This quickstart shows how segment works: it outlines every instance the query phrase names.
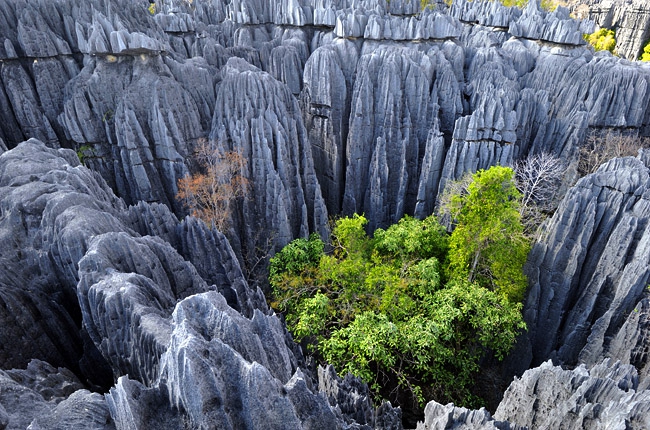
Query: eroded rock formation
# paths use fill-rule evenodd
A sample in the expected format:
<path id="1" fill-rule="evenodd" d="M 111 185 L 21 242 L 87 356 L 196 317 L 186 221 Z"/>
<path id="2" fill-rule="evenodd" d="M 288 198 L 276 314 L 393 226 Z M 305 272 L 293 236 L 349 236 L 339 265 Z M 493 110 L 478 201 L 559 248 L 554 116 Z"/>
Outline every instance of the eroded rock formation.
<path id="1" fill-rule="evenodd" d="M 642 0 L 581 0 L 575 5 L 576 11 L 583 14 L 603 28 L 615 29 L 616 37 L 616 49 L 617 54 L 629 60 L 636 60 L 641 56 L 644 46 L 650 39 L 650 5 Z"/>
<path id="2" fill-rule="evenodd" d="M 646 326 L 647 314 L 647 286 L 650 280 L 647 225 L 650 214 L 648 203 L 650 181 L 647 152 L 643 151 L 638 158 L 615 159 L 604 165 L 595 173 L 582 179 L 570 190 L 546 228 L 546 233 L 529 254 L 528 271 L 530 286 L 524 312 L 529 327 L 515 361 L 522 365 L 519 371 L 552 358 L 560 363 L 571 365 L 582 363 L 595 366 L 608 356 L 637 366 L 642 387 L 646 387 L 647 365 L 644 358 L 647 347 Z M 630 340 L 632 333 L 641 335 Z"/>
<path id="3" fill-rule="evenodd" d="M 521 379 L 517 378 L 506 391 L 504 398 L 495 414 L 496 419 L 506 420 L 526 428 L 565 428 L 570 429 L 615 427 L 622 424 L 634 428 L 645 428 L 649 423 L 648 414 L 650 410 L 649 391 L 639 389 L 635 367 L 610 360 L 606 360 L 587 370 L 584 365 L 572 370 L 566 370 L 547 362 L 536 368 L 525 372 Z M 548 414 L 543 411 L 553 411 Z"/>
<path id="4" fill-rule="evenodd" d="M 340 428 L 343 421 L 351 427 L 373 423 L 376 415 L 367 398 L 366 422 L 357 423 L 348 410 L 342 411 L 318 392 L 315 378 L 300 371 L 304 359 L 278 317 L 269 311 L 261 291 L 248 287 L 227 239 L 192 218 L 180 223 L 166 206 L 142 203 L 128 208 L 97 174 L 80 165 L 73 151 L 51 149 L 33 138 L 0 156 L 0 232 L 5 243 L 2 254 L 3 272 L 0 318 L 3 322 L 0 362 L 3 369 L 27 369 L 0 371 L 3 427 L 71 428 L 82 423 L 93 428 L 315 428 Z M 341 386 L 332 370 L 321 378 L 323 387 Z M 193 263 L 204 270 L 209 265 L 217 270 L 203 278 Z M 109 390 L 105 396 L 86 389 Z M 345 398 L 347 388 L 342 387 L 339 394 Z M 205 279 L 214 279 L 217 284 L 208 284 Z M 391 407 L 382 416 L 390 416 Z"/>
<path id="5" fill-rule="evenodd" d="M 548 14 L 533 0 L 523 11 L 484 1 L 455 0 L 450 9 L 440 1 L 423 11 L 415 0 L 231 0 L 158 0 L 152 5 L 130 1 L 10 0 L 0 3 L 0 303 L 0 385 L 0 428 L 87 426 L 93 428 L 400 428 L 400 412 L 386 403 L 375 411 L 362 384 L 324 368 L 317 377 L 306 368 L 300 350 L 268 307 L 261 290 L 247 282 L 241 263 L 255 265 L 291 239 L 316 231 L 326 236 L 328 216 L 363 211 L 373 227 L 384 227 L 405 215 L 428 216 L 445 184 L 479 168 L 512 163 L 531 154 L 550 152 L 570 165 L 590 129 L 615 128 L 638 134 L 650 133 L 650 67 L 602 54 L 593 54 L 579 36 L 588 26 L 572 20 L 564 8 Z M 528 271 L 532 282 L 524 313 L 529 327 L 506 370 L 518 374 L 539 365 L 514 383 L 496 415 L 433 404 L 427 408 L 423 429 L 455 424 L 478 428 L 560 425 L 647 420 L 648 350 L 648 153 L 613 161 L 572 187 L 530 255 Z M 193 154 L 201 138 L 221 151 L 238 151 L 248 160 L 243 174 L 251 185 L 248 195 L 236 204 L 226 236 L 191 217 L 178 221 L 187 211 L 175 198 L 178 179 L 195 170 Z M 543 408 L 554 400 L 534 390 L 539 383 L 568 388 L 562 411 L 580 410 L 582 414 L 550 414 Z M 568 371 L 543 363 L 550 359 L 567 366 L 587 366 Z M 631 410 L 614 411 L 624 399 L 633 401 Z M 530 402 L 537 405 L 527 416 L 524 410 Z"/>

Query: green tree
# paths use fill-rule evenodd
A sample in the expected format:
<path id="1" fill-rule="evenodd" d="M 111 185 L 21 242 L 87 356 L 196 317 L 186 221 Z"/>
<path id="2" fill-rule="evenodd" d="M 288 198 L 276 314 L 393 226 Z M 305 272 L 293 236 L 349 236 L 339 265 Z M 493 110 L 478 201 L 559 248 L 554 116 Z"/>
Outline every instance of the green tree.
<path id="1" fill-rule="evenodd" d="M 467 404 L 474 375 L 478 370 L 481 359 L 489 349 L 502 358 L 509 350 L 517 334 L 524 326 L 521 315 L 521 304 L 509 301 L 505 296 L 464 279 L 459 278 L 445 284 L 441 272 L 441 262 L 447 258 L 449 236 L 433 215 L 421 221 L 408 216 L 386 229 L 378 229 L 371 238 L 364 231 L 367 221 L 363 216 L 338 219 L 334 227 L 328 253 L 320 239 L 315 236 L 294 241 L 271 259 L 270 281 L 275 297 L 273 306 L 285 314 L 288 327 L 297 340 L 307 345 L 320 361 L 334 364 L 339 370 L 351 372 L 367 381 L 376 395 L 395 401 L 407 397 L 423 405 L 430 398 Z"/>
<path id="2" fill-rule="evenodd" d="M 607 50 L 613 53 L 616 46 L 615 31 L 604 28 L 601 28 L 593 33 L 583 35 L 583 38 L 597 51 Z"/>
<path id="3" fill-rule="evenodd" d="M 644 62 L 650 61 L 650 39 L 645 45 L 643 51 L 643 52 L 640 58 L 641 61 L 646 61 Z"/>
<path id="4" fill-rule="evenodd" d="M 467 279 L 489 289 L 503 294 L 513 302 L 521 302 L 527 285 L 527 280 L 522 270 L 530 246 L 524 232 L 519 209 L 521 197 L 514 180 L 514 171 L 509 167 L 494 166 L 487 170 L 480 170 L 473 175 L 473 180 L 469 185 L 466 193 L 452 196 L 450 203 L 450 211 L 457 224 L 451 236 L 447 270 L 451 279 Z"/>

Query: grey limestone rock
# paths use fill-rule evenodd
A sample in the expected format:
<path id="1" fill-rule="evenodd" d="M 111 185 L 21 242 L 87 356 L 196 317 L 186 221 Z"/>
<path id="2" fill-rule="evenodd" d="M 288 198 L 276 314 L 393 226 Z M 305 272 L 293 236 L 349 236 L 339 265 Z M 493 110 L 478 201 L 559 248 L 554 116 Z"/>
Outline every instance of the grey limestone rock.
<path id="1" fill-rule="evenodd" d="M 157 389 L 148 387 L 136 380 L 130 379 L 128 375 L 119 378 L 115 384 L 105 396 L 105 402 L 111 417 L 117 429 L 142 429 L 146 428 L 167 429 L 191 429 L 183 419 L 182 415 L 170 405 L 164 393 Z"/>
<path id="2" fill-rule="evenodd" d="M 444 43 L 441 47 L 434 45 L 424 52 L 416 47 L 366 43 L 359 62 L 353 91 L 346 151 L 346 178 L 342 209 L 344 214 L 365 213 L 369 220 L 369 231 L 396 222 L 406 213 L 414 213 L 420 180 L 424 186 L 431 181 L 426 169 L 422 176 L 422 161 L 430 145 L 428 163 L 438 151 L 434 146 L 442 144 L 442 140 L 434 138 L 446 124 L 440 126 L 436 112 L 441 111 L 443 119 L 450 121 L 462 109 L 460 91 L 453 64 L 447 58 Z"/>
<path id="3" fill-rule="evenodd" d="M 442 430 L 451 428 L 458 429 L 497 430 L 511 430 L 519 429 L 519 426 L 512 425 L 506 421 L 501 421 L 495 420 L 487 410 L 483 408 L 479 410 L 470 410 L 461 407 L 457 407 L 452 404 L 443 405 L 431 400 L 426 406 L 424 413 L 424 421 L 418 423 L 416 430 Z"/>
<path id="4" fill-rule="evenodd" d="M 521 10 L 515 7 L 505 7 L 501 2 L 460 0 L 453 2 L 450 11 L 450 15 L 462 22 L 475 23 L 485 26 L 493 27 L 508 28 L 511 22 L 516 21 L 521 15 Z"/>
<path id="5" fill-rule="evenodd" d="M 309 1 L 301 0 L 283 0 L 276 2 L 271 2 L 260 0 L 234 0 L 227 5 L 227 13 L 229 18 L 234 21 L 243 24 L 260 24 L 271 23 L 296 26 L 304 26 L 313 22 L 313 11 Z"/>
<path id="6" fill-rule="evenodd" d="M 33 359 L 25 369 L 0 371 L 0 428 L 15 429 L 51 429 L 70 428 L 115 429 L 102 395 L 85 390 L 80 382 L 69 370 L 61 368 L 57 369 L 47 363 Z"/>
<path id="7" fill-rule="evenodd" d="M 622 345 L 620 340 L 631 327 L 632 321 L 623 329 L 628 317 L 646 295 L 645 289 L 650 279 L 647 246 L 648 241 L 646 225 L 650 215 L 647 197 L 650 184 L 648 168 L 640 158 L 615 159 L 604 165 L 595 173 L 580 180 L 568 193 L 545 229 L 546 233 L 534 247 L 529 257 L 528 270 L 530 286 L 524 312 L 528 327 L 524 349 L 528 352 L 519 351 L 516 361 L 524 366 L 530 363 L 536 365 L 549 358 L 568 364 L 586 363 L 594 364 L 609 356 L 621 357 L 636 357 L 635 365 L 645 370 L 647 358 L 641 360 L 635 343 Z"/>
<path id="8" fill-rule="evenodd" d="M 292 93 L 296 95 L 300 94 L 302 88 L 303 68 L 303 60 L 295 47 L 290 45 L 282 45 L 273 48 L 270 54 L 268 69 L 270 74 L 279 81 L 287 85 Z"/>
<path id="9" fill-rule="evenodd" d="M 127 373 L 146 383 L 151 383 L 157 376 L 159 358 L 166 348 L 171 333 L 165 320 L 169 317 L 177 300 L 194 293 L 204 291 L 208 288 L 192 267 L 171 251 L 169 245 L 146 237 L 139 240 L 122 233 L 109 233 L 95 237 L 92 241 L 85 257 L 79 261 L 80 279 L 78 293 L 85 330 L 112 368 L 115 378 Z"/>
<path id="10" fill-rule="evenodd" d="M 153 17 L 146 2 L 90 0 L 84 1 L 8 0 L 0 3 L 0 156 L 0 303 L 0 367 L 25 368 L 34 358 L 67 368 L 95 390 L 112 388 L 106 399 L 80 390 L 49 401 L 27 381 L 14 391 L 33 399 L 34 413 L 19 423 L 48 428 L 86 421 L 101 426 L 108 412 L 118 427 L 180 428 L 226 422 L 233 427 L 277 423 L 296 428 L 392 426 L 400 415 L 390 405 L 374 412 L 361 385 L 326 383 L 326 397 L 316 393 L 310 375 L 301 372 L 302 356 L 258 289 L 248 286 L 240 262 L 253 266 L 289 241 L 315 230 L 327 237 L 327 214 L 366 213 L 372 229 L 393 223 L 406 214 L 429 215 L 445 182 L 469 172 L 546 151 L 572 161 L 589 128 L 613 127 L 646 133 L 650 128 L 650 68 L 581 47 L 585 25 L 569 20 L 566 9 L 544 13 L 533 0 L 523 13 L 494 2 L 457 0 L 449 12 L 442 4 L 422 12 L 419 1 L 401 0 L 156 1 Z M 530 330 L 517 348 L 517 365 L 505 366 L 519 373 L 550 358 L 572 365 L 598 366 L 606 356 L 636 367 L 638 397 L 648 385 L 647 340 L 648 314 L 647 153 L 639 158 L 612 161 L 571 191 L 530 258 L 531 287 L 525 311 Z M 214 232 L 195 219 L 177 220 L 186 210 L 175 200 L 177 179 L 190 172 L 196 141 L 207 136 L 220 151 L 239 150 L 248 161 L 244 173 L 251 187 L 245 199 L 237 202 L 228 231 Z M 451 424 L 498 426 L 485 413 L 431 406 Z M 0 429 L 15 421 L 17 407 L 0 402 Z M 644 4 L 624 26 L 637 34 L 644 26 Z M 73 150 L 48 149 L 30 136 L 52 148 L 73 147 L 97 174 L 81 166 Z M 589 406 L 581 417 L 605 417 L 602 407 Z M 535 422 L 556 424 L 555 418 L 540 409 Z"/>
<path id="11" fill-rule="evenodd" d="M 45 401 L 58 403 L 65 399 L 75 392 L 84 388 L 82 384 L 74 374 L 69 370 L 65 368 L 56 368 L 47 363 L 36 359 L 30 361 L 25 369 L 15 369 L 7 370 L 6 374 L 23 387 L 34 391 L 40 394 Z"/>
<path id="12" fill-rule="evenodd" d="M 592 1 L 588 2 L 588 9 L 587 16 L 594 21 L 599 26 L 605 28 L 616 28 L 616 51 L 620 56 L 629 60 L 635 60 L 639 58 L 643 51 L 644 45 L 650 37 L 650 5 L 646 2 L 642 0 L 605 0 L 601 1 Z"/>
<path id="13" fill-rule="evenodd" d="M 356 45 L 350 40 L 338 39 L 333 42 L 316 49 L 305 64 L 303 91 L 301 95 L 301 106 L 305 120 L 305 126 L 308 130 L 315 170 L 329 214 L 340 213 L 344 184 L 345 160 L 345 145 L 353 83 L 352 77 L 359 53 Z"/>
<path id="14" fill-rule="evenodd" d="M 164 33 L 153 29 L 153 23 L 142 3 L 119 1 L 108 3 L 99 0 L 79 3 L 38 1 L 28 2 L 11 0 L 4 2 L 0 15 L 0 39 L 1 43 L 0 56 L 9 60 L 3 62 L 0 83 L 3 88 L 0 97 L 0 112 L 6 125 L 1 133 L 5 135 L 7 146 L 12 147 L 30 137 L 38 138 L 53 147 L 68 144 L 69 136 L 67 130 L 57 119 L 62 110 L 65 97 L 65 84 L 78 74 L 82 64 L 80 52 L 90 52 L 88 38 L 91 27 L 102 33 L 105 40 L 95 42 L 105 47 L 110 47 L 110 33 L 113 29 L 121 34 L 116 40 L 126 41 L 125 49 L 143 52 L 156 43 L 156 38 Z M 125 27 L 131 27 L 136 36 L 132 37 L 126 33 Z M 106 19 L 99 10 L 113 17 L 114 21 Z M 112 27 L 118 25 L 118 30 Z"/>
<path id="15" fill-rule="evenodd" d="M 366 26 L 368 22 L 368 18 L 367 14 L 354 8 L 353 10 L 344 10 L 337 13 L 336 25 L 334 29 L 334 33 L 337 37 L 346 38 L 358 38 L 364 35 Z"/>
<path id="16" fill-rule="evenodd" d="M 171 320 L 172 333 L 168 348 L 162 357 L 160 376 L 156 382 L 148 386 L 126 376 L 121 377 L 106 397 L 109 410 L 118 428 L 137 428 L 152 426 L 159 428 L 257 428 L 334 429 L 342 427 L 343 419 L 334 413 L 324 396 L 312 393 L 311 383 L 295 365 L 295 359 L 285 342 L 286 334 L 276 316 L 264 316 L 258 312 L 249 320 L 228 307 L 223 297 L 215 292 L 189 297 L 178 304 Z"/>
<path id="17" fill-rule="evenodd" d="M 254 258 L 254 252 L 258 247 L 276 250 L 297 236 L 306 236 L 311 230 L 326 235 L 327 211 L 315 173 L 311 151 L 298 103 L 291 93 L 288 87 L 240 59 L 231 58 L 222 72 L 223 80 L 219 87 L 212 127 L 211 138 L 221 150 L 240 152 L 248 162 L 243 173 L 250 185 L 247 198 L 242 201 L 239 215 L 233 218 L 233 228 L 240 243 L 234 242 L 232 246 L 246 258 Z M 271 241 L 267 243 L 267 234 L 272 234 Z"/>
<path id="18" fill-rule="evenodd" d="M 54 406 L 45 400 L 39 393 L 32 390 L 21 385 L 15 381 L 4 371 L 0 371 L 0 404 L 2 408 L 0 415 L 4 415 L 3 420 L 6 429 L 26 429 L 35 417 L 49 414 Z"/>
<path id="19" fill-rule="evenodd" d="M 154 15 L 157 24 L 167 33 L 190 33 L 196 30 L 195 26 L 195 22 L 191 15 L 183 12 L 179 13 L 174 11 L 173 13 L 159 13 Z"/>
<path id="20" fill-rule="evenodd" d="M 9 416 L 6 411 L 4 407 L 0 403 L 0 429 L 4 430 L 5 429 L 6 429 L 9 423 Z"/>
<path id="21" fill-rule="evenodd" d="M 134 203 L 140 200 L 161 202 L 177 209 L 181 208 L 174 198 L 177 179 L 189 172 L 183 160 L 191 153 L 193 143 L 204 134 L 202 123 L 206 125 L 213 94 L 200 91 L 189 91 L 173 77 L 173 73 L 160 56 L 97 57 L 95 61 L 89 62 L 81 73 L 70 85 L 71 96 L 66 103 L 61 119 L 72 132 L 71 137 L 77 144 L 90 148 L 85 160 L 88 165 L 102 174 L 127 202 Z M 201 73 L 186 73 L 185 79 L 200 77 L 206 82 L 205 76 Z"/>
<path id="22" fill-rule="evenodd" d="M 318 371 L 318 377 L 319 389 L 327 397 L 329 404 L 339 409 L 341 413 L 347 415 L 359 424 L 372 426 L 374 418 L 374 411 L 368 388 L 363 382 L 349 374 L 342 379 L 336 373 L 332 365 L 324 367 L 319 366 Z"/>
<path id="23" fill-rule="evenodd" d="M 650 391 L 637 389 L 637 377 L 635 367 L 610 360 L 606 360 L 589 369 L 580 366 L 572 370 L 566 370 L 547 362 L 536 368 L 527 371 L 521 378 L 517 378 L 512 382 L 495 414 L 495 418 L 508 421 L 532 429 L 558 428 L 575 429 L 591 429 L 618 428 L 621 424 L 633 428 L 645 428 L 649 425 L 648 416 L 650 409 Z"/>
<path id="24" fill-rule="evenodd" d="M 249 291 L 233 252 L 224 237 L 192 219 L 179 223 L 166 206 L 141 203 L 128 209 L 98 176 L 79 164 L 73 151 L 48 149 L 40 142 L 31 140 L 0 156 L 0 194 L 4 213 L 0 229 L 4 241 L 16 244 L 16 249 L 6 248 L 2 254 L 3 267 L 7 268 L 0 292 L 3 300 L 2 363 L 3 368 L 25 367 L 31 358 L 47 359 L 59 366 L 63 365 L 95 384 L 105 384 L 107 362 L 115 378 L 128 373 L 143 383 L 152 384 L 158 380 L 160 356 L 167 351 L 172 336 L 171 315 L 177 302 L 191 295 L 211 289 L 196 269 L 177 252 L 186 252 L 189 259 L 203 265 L 203 271 L 208 272 L 207 264 L 213 264 L 214 273 L 205 277 L 231 293 L 233 306 L 250 315 L 250 321 L 228 305 L 226 299 L 219 295 L 219 312 L 237 320 L 221 336 L 250 359 L 266 365 L 284 382 L 288 381 L 297 365 L 288 335 L 276 317 L 266 316 L 256 308 L 268 312 L 262 293 Z M 19 378 L 24 389 L 37 390 L 46 403 L 55 398 L 67 398 L 67 407 L 39 424 L 43 428 L 57 427 L 57 422 L 77 422 L 95 415 L 103 400 L 80 393 L 75 399 L 67 396 L 82 386 L 57 385 L 61 379 L 50 369 L 32 361 L 26 371 L 10 371 L 10 377 Z M 246 342 L 237 330 L 257 333 L 259 344 Z M 261 355 L 259 343 L 269 351 L 268 356 Z M 87 404 L 90 415 L 84 415 Z M 76 289 L 77 297 L 69 295 Z M 209 255 L 197 255 L 200 250 Z"/>
<path id="25" fill-rule="evenodd" d="M 581 36 L 585 33 L 590 33 L 591 28 L 587 28 L 578 21 L 570 18 L 568 9 L 561 6 L 552 12 L 547 12 L 541 9 L 539 4 L 539 0 L 533 0 L 525 7 L 521 16 L 515 21 L 511 21 L 508 32 L 514 36 L 530 39 L 533 39 L 560 44 L 573 45 L 581 45 L 586 43 Z"/>
<path id="26" fill-rule="evenodd" d="M 363 34 L 364 39 L 369 40 L 394 40 L 398 41 L 409 40 L 449 39 L 459 37 L 461 32 L 459 24 L 448 15 L 437 12 L 429 12 L 428 10 L 421 15 L 404 17 L 391 15 L 385 16 L 374 14 L 370 15 Z"/>
<path id="27" fill-rule="evenodd" d="M 82 428 L 92 430 L 111 430 L 117 428 L 109 412 L 104 396 L 97 393 L 92 393 L 85 389 L 81 389 L 73 393 L 56 405 L 49 414 L 38 417 L 34 419 L 28 428 L 35 430 L 50 430 Z"/>
<path id="28" fill-rule="evenodd" d="M 400 407 L 394 408 L 390 403 L 385 401 L 377 409 L 373 405 L 370 394 L 366 383 L 348 373 L 344 378 L 338 377 L 332 365 L 318 367 L 318 380 L 319 390 L 325 397 L 340 419 L 349 425 L 345 428 L 364 430 L 371 429 L 383 429 L 402 430 L 402 412 Z"/>
<path id="29" fill-rule="evenodd" d="M 24 367 L 31 358 L 39 358 L 55 365 L 78 369 L 78 360 L 82 345 L 77 324 L 79 316 L 74 292 L 78 278 L 76 265 L 79 257 L 85 252 L 88 236 L 110 229 L 125 227 L 113 215 L 125 206 L 114 197 L 104 182 L 91 172 L 78 166 L 78 159 L 72 151 L 47 149 L 41 142 L 30 140 L 0 157 L 0 199 L 4 213 L 0 221 L 0 235 L 3 245 L 2 257 L 3 271 L 1 295 L 4 306 L 0 317 L 7 329 L 2 331 L 0 360 L 4 368 Z"/>
<path id="30" fill-rule="evenodd" d="M 627 317 L 623 325 L 611 342 L 608 352 L 608 356 L 625 364 L 630 364 L 636 367 L 639 374 L 639 390 L 648 390 L 650 387 L 650 363 L 647 359 L 648 343 L 648 330 L 650 327 L 650 300 L 646 297 L 638 303 L 633 310 Z"/>
<path id="31" fill-rule="evenodd" d="M 40 105 L 36 89 L 30 76 L 20 63 L 16 62 L 2 63 L 0 74 L 7 99 L 4 110 L 12 109 L 13 113 L 9 115 L 10 131 L 14 123 L 21 131 L 16 130 L 7 137 L 32 138 L 36 138 L 48 143 L 54 147 L 58 146 L 57 136 L 52 126 Z M 48 94 L 48 97 L 53 97 L 53 94 Z"/>
<path id="32" fill-rule="evenodd" d="M 467 72 L 469 81 L 466 91 L 470 97 L 471 114 L 457 119 L 454 128 L 452 143 L 446 154 L 440 182 L 439 191 L 442 192 L 448 181 L 461 178 L 464 174 L 474 172 L 479 169 L 485 169 L 493 165 L 511 165 L 516 154 L 517 130 L 525 128 L 525 124 L 517 124 L 518 117 L 514 107 L 521 90 L 514 69 L 505 65 L 512 62 L 510 55 L 502 55 L 499 49 L 482 47 L 477 49 Z"/>
<path id="33" fill-rule="evenodd" d="M 204 223 L 192 217 L 188 217 L 175 227 L 179 245 L 174 245 L 178 251 L 186 260 L 191 262 L 201 277 L 210 285 L 215 285 L 217 290 L 225 297 L 229 305 L 246 317 L 251 318 L 256 309 L 264 313 L 268 313 L 269 309 L 262 291 L 247 284 L 236 256 L 227 239 L 222 233 L 208 228 Z"/>

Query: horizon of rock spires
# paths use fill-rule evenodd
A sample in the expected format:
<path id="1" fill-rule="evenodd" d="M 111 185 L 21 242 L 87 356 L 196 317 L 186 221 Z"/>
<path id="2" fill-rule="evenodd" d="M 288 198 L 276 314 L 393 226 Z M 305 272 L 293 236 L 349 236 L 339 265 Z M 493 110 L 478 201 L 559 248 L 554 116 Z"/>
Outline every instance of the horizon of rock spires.
<path id="1" fill-rule="evenodd" d="M 590 132 L 611 128 L 641 135 L 650 134 L 650 67 L 588 50 L 580 35 L 590 27 L 572 20 L 564 8 L 548 14 L 532 2 L 525 9 L 505 8 L 499 2 L 464 1 L 421 11 L 419 1 L 334 0 L 262 1 L 157 1 L 152 15 L 145 4 L 128 1 L 7 1 L 0 8 L 0 159 L 0 235 L 3 239 L 0 319 L 7 328 L 0 343 L 1 386 L 21 396 L 19 403 L 0 393 L 0 427 L 96 425 L 100 428 L 177 428 L 227 422 L 231 427 L 321 428 L 398 426 L 399 412 L 387 404 L 375 412 L 362 385 L 329 372 L 311 373 L 277 316 L 272 315 L 259 288 L 246 280 L 244 262 L 261 245 L 271 251 L 314 230 L 326 235 L 328 216 L 364 212 L 372 228 L 388 226 L 406 214 L 429 215 L 444 184 L 476 170 L 548 151 L 568 162 L 567 183 L 573 174 L 578 149 Z M 571 188 L 548 225 L 546 236 L 532 250 L 527 269 L 531 284 L 524 312 L 529 328 L 504 366 L 509 376 L 534 368 L 511 386 L 530 396 L 507 395 L 495 416 L 502 424 L 542 426 L 571 415 L 545 416 L 541 405 L 527 416 L 526 402 L 554 405 L 548 392 L 530 392 L 547 369 L 546 360 L 577 367 L 571 374 L 553 366 L 545 379 L 572 392 L 562 403 L 567 412 L 581 407 L 580 419 L 568 418 L 562 423 L 578 429 L 590 420 L 647 422 L 648 320 L 648 154 L 612 161 Z M 207 138 L 224 150 L 240 150 L 248 159 L 247 178 L 254 186 L 224 236 L 189 216 L 175 199 L 177 179 L 189 172 L 196 141 Z M 423 426 L 442 416 L 486 426 L 489 415 L 430 407 Z M 628 415 L 613 415 L 609 405 L 630 398 Z M 84 168 L 73 151 L 84 152 Z"/>

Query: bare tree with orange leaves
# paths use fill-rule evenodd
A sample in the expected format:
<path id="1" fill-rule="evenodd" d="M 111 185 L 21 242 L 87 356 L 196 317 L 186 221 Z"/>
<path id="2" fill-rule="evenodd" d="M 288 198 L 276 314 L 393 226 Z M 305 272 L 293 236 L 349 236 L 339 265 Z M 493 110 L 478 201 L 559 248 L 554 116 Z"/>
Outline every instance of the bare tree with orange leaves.
<path id="1" fill-rule="evenodd" d="M 197 141 L 195 156 L 201 171 L 193 175 L 188 175 L 178 180 L 178 188 L 177 199 L 181 200 L 190 211 L 191 215 L 200 219 L 213 228 L 223 231 L 228 228 L 231 219 L 232 203 L 236 199 L 244 196 L 249 186 L 248 180 L 243 174 L 247 161 L 242 154 L 236 151 L 221 152 L 210 142 L 205 139 Z"/>

